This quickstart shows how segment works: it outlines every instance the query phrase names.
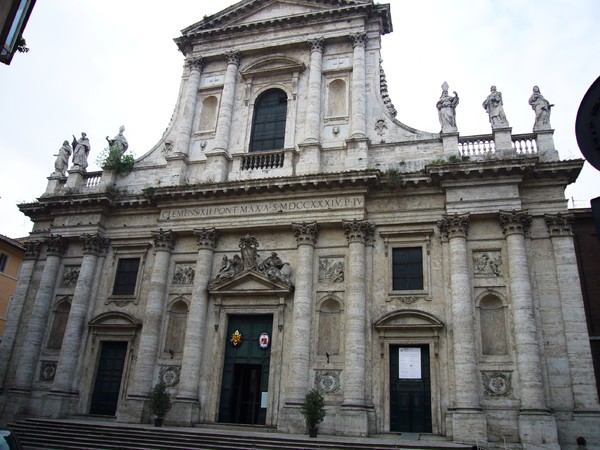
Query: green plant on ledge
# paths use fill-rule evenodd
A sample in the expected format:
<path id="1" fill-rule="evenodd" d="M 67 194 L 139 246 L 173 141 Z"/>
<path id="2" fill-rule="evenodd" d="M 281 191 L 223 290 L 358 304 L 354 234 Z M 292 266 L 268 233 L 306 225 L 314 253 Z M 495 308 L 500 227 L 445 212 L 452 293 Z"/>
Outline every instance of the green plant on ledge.
<path id="1" fill-rule="evenodd" d="M 117 149 L 109 149 L 104 149 L 99 158 L 100 165 L 103 170 L 112 171 L 119 175 L 124 175 L 132 171 L 134 164 L 134 156 L 131 154 L 124 155 Z"/>
<path id="2" fill-rule="evenodd" d="M 304 416 L 306 425 L 309 431 L 310 437 L 316 437 L 318 429 L 318 425 L 324 420 L 326 414 L 324 406 L 325 402 L 323 395 L 316 389 L 313 389 L 306 394 L 304 402 L 301 407 L 301 414 Z"/>
<path id="3" fill-rule="evenodd" d="M 164 383 L 159 381 L 154 387 L 150 393 L 148 406 L 151 414 L 155 417 L 155 426 L 161 426 L 164 418 L 170 409 L 172 405 L 169 392 L 168 392 Z"/>

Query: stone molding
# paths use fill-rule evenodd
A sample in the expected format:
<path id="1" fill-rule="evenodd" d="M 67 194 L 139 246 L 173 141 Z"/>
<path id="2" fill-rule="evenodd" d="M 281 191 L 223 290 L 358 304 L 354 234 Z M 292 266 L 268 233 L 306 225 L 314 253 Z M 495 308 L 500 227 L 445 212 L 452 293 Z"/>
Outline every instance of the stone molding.
<path id="1" fill-rule="evenodd" d="M 311 51 L 311 53 L 314 52 L 318 52 L 323 53 L 324 51 L 325 43 L 325 39 L 322 37 L 317 37 L 319 38 L 309 39 L 307 42 L 310 47 Z"/>
<path id="2" fill-rule="evenodd" d="M 40 369 L 40 375 L 39 380 L 45 382 L 50 382 L 54 380 L 56 374 L 57 366 L 57 361 L 42 361 Z"/>
<path id="3" fill-rule="evenodd" d="M 341 370 L 315 370 L 315 386 L 321 393 L 329 395 L 342 395 L 342 389 Z"/>
<path id="4" fill-rule="evenodd" d="M 23 245 L 25 248 L 25 254 L 24 259 L 36 259 L 39 255 L 43 242 L 38 240 L 32 240 L 24 243 Z"/>
<path id="5" fill-rule="evenodd" d="M 52 235 L 44 240 L 44 244 L 46 247 L 48 255 L 57 256 L 61 256 L 66 249 L 66 245 L 67 245 L 66 241 L 62 236 L 58 235 Z"/>
<path id="6" fill-rule="evenodd" d="M 214 228 L 208 228 L 194 229 L 193 231 L 196 238 L 197 245 L 199 250 L 206 249 L 212 250 L 216 247 L 218 239 L 218 231 Z"/>
<path id="7" fill-rule="evenodd" d="M 228 65 L 231 64 L 236 65 L 234 66 L 239 66 L 240 62 L 240 52 L 237 50 L 231 50 L 224 53 L 224 56 L 226 60 Z"/>
<path id="8" fill-rule="evenodd" d="M 297 245 L 306 244 L 313 246 L 315 245 L 318 237 L 319 232 L 319 228 L 317 222 L 304 222 L 300 223 L 292 223 L 292 229 L 297 240 Z"/>
<path id="9" fill-rule="evenodd" d="M 499 218 L 500 224 L 503 228 L 503 232 L 505 236 L 513 234 L 524 234 L 528 231 L 532 221 L 532 218 L 527 211 L 518 211 L 515 210 L 511 211 L 500 211 Z"/>
<path id="10" fill-rule="evenodd" d="M 194 264 L 188 263 L 179 263 L 175 265 L 175 272 L 173 276 L 172 283 L 174 285 L 191 285 L 194 283 L 195 273 L 195 268 Z"/>
<path id="11" fill-rule="evenodd" d="M 463 214 L 445 215 L 442 219 L 437 222 L 437 224 L 445 239 L 450 239 L 458 237 L 466 238 L 469 230 L 470 213 Z"/>
<path id="12" fill-rule="evenodd" d="M 174 233 L 170 230 L 164 231 L 161 227 L 158 231 L 152 232 L 152 236 L 154 249 L 154 253 L 160 251 L 164 251 L 169 252 L 173 249 L 175 241 Z"/>
<path id="13" fill-rule="evenodd" d="M 79 238 L 83 245 L 83 254 L 89 254 L 97 256 L 103 255 L 109 245 L 109 239 L 98 234 L 91 235 L 89 234 L 84 234 Z"/>
<path id="14" fill-rule="evenodd" d="M 368 40 L 366 32 L 362 32 L 358 33 L 354 33 L 349 36 L 352 43 L 353 48 L 359 46 L 366 47 L 367 40 Z"/>
<path id="15" fill-rule="evenodd" d="M 573 232 L 574 218 L 573 214 L 567 213 L 558 213 L 556 214 L 548 214 L 544 215 L 544 219 L 551 237 L 568 236 L 572 236 Z"/>
<path id="16" fill-rule="evenodd" d="M 374 234 L 375 230 L 375 226 L 366 220 L 359 220 L 355 219 L 351 221 L 345 220 L 342 222 L 342 226 L 346 235 L 349 244 L 352 243 L 356 243 L 356 242 L 365 244 L 371 240 Z"/>
<path id="17" fill-rule="evenodd" d="M 489 397 L 510 397 L 512 394 L 512 372 L 483 371 L 481 373 L 484 390 L 484 396 Z"/>
<path id="18" fill-rule="evenodd" d="M 168 387 L 174 387 L 178 385 L 180 381 L 181 369 L 181 365 L 160 365 L 159 380 L 163 383 Z"/>
<path id="19" fill-rule="evenodd" d="M 336 283 L 343 283 L 345 280 L 345 261 L 343 257 L 338 258 L 332 257 L 321 257 L 319 260 L 319 269 L 318 280 L 319 282 Z"/>
<path id="20" fill-rule="evenodd" d="M 60 287 L 70 288 L 76 286 L 79 276 L 81 268 L 80 266 L 65 266 L 63 270 L 63 274 L 62 279 L 60 283 Z"/>

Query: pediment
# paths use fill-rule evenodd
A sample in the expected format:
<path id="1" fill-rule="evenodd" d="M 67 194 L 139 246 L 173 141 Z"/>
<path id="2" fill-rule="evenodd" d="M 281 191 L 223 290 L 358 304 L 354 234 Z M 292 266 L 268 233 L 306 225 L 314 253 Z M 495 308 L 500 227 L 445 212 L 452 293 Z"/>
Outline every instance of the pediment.
<path id="1" fill-rule="evenodd" d="M 375 322 L 374 326 L 378 329 L 404 329 L 408 328 L 429 329 L 439 329 L 444 327 L 443 323 L 437 318 L 431 314 L 417 310 L 401 310 L 390 313 L 384 316 Z"/>
<path id="2" fill-rule="evenodd" d="M 371 4 L 373 0 L 272 0 L 268 1 L 262 0 L 243 0 L 213 15 L 206 17 L 201 21 L 182 30 L 182 35 L 188 35 L 210 30 L 232 27 L 240 27 L 292 18 L 323 13 L 328 13 L 346 8 Z"/>
<path id="3" fill-rule="evenodd" d="M 303 62 L 281 55 L 274 55 L 267 58 L 264 58 L 254 62 L 240 71 L 241 75 L 246 78 L 256 76 L 300 72 L 304 71 L 306 66 Z"/>
<path id="4" fill-rule="evenodd" d="M 222 282 L 209 287 L 209 292 L 216 295 L 226 293 L 230 295 L 281 294 L 289 294 L 293 288 L 285 283 L 272 279 L 257 271 L 253 270 L 249 270 L 238 274 L 233 277 Z"/>
<path id="5" fill-rule="evenodd" d="M 136 318 L 127 313 L 115 311 L 111 311 L 100 314 L 92 319 L 89 323 L 89 326 L 93 328 L 138 328 L 142 325 Z"/>

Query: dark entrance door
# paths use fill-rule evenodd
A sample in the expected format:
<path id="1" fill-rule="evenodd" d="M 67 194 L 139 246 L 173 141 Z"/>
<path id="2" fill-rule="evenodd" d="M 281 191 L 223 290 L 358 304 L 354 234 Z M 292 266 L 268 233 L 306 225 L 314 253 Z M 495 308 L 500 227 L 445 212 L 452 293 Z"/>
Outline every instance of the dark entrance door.
<path id="1" fill-rule="evenodd" d="M 245 424 L 264 425 L 266 420 L 266 408 L 268 400 L 268 382 L 270 362 L 270 339 L 272 328 L 272 315 L 231 315 L 229 319 L 225 355 L 219 414 L 219 422 Z M 264 332 L 268 335 L 269 345 L 265 347 L 259 344 L 259 338 Z M 234 346 L 230 339 L 237 331 L 241 337 L 241 342 Z"/>
<path id="2" fill-rule="evenodd" d="M 421 432 L 428 433 L 432 431 L 430 373 L 429 350 L 428 345 L 420 346 L 390 346 L 390 430 L 401 432 Z"/>
<path id="3" fill-rule="evenodd" d="M 122 377 L 127 349 L 127 342 L 118 342 L 104 341 L 102 344 L 101 354 L 92 397 L 92 402 L 89 414 L 107 415 L 114 416 L 117 408 Z"/>

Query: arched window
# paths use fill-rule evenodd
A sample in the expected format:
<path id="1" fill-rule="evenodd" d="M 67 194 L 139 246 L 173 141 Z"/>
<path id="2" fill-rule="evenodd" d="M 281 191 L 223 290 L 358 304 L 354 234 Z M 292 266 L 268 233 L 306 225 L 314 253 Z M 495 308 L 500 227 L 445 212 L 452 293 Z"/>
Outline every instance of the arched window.
<path id="1" fill-rule="evenodd" d="M 256 152 L 283 149 L 284 145 L 286 123 L 287 111 L 287 94 L 283 91 L 279 89 L 271 89 L 261 94 L 257 99 L 255 103 L 252 130 L 250 144 L 250 152 Z"/>
<path id="2" fill-rule="evenodd" d="M 183 351 L 188 311 L 188 306 L 186 302 L 182 300 L 177 300 L 171 307 L 168 313 L 168 323 L 164 351 L 172 354 L 170 355 L 180 355 Z"/>
<path id="3" fill-rule="evenodd" d="M 500 299 L 493 295 L 488 295 L 481 299 L 479 304 L 482 350 L 482 355 L 508 355 L 508 344 L 505 311 L 505 307 Z"/>
<path id="4" fill-rule="evenodd" d="M 52 326 L 48 340 L 47 347 L 48 349 L 59 350 L 61 347 L 71 306 L 70 299 L 67 298 L 60 302 L 55 308 L 53 312 L 53 319 Z"/>

